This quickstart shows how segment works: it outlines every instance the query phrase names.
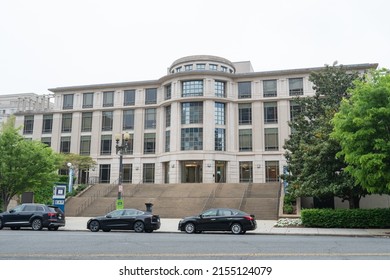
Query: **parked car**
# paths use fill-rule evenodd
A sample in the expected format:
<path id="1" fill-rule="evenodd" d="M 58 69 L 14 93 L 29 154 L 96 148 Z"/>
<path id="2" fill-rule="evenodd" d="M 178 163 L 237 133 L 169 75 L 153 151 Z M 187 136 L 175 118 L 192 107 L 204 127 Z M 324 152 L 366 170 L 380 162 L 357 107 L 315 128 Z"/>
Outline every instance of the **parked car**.
<path id="1" fill-rule="evenodd" d="M 255 218 L 255 216 L 236 209 L 226 208 L 213 208 L 205 211 L 199 215 L 184 218 L 180 221 L 178 225 L 178 229 L 187 233 L 200 233 L 203 231 L 230 231 L 234 234 L 243 234 L 247 231 L 257 229 L 257 224 Z"/>
<path id="2" fill-rule="evenodd" d="M 65 215 L 61 209 L 55 206 L 41 204 L 28 203 L 19 205 L 7 212 L 0 213 L 0 230 L 4 227 L 8 227 L 14 230 L 18 230 L 22 227 L 30 227 L 34 230 L 40 230 L 43 228 L 47 228 L 50 230 L 58 230 L 59 227 L 65 226 Z"/>
<path id="3" fill-rule="evenodd" d="M 103 216 L 96 217 L 91 219 L 87 222 L 87 228 L 93 232 L 97 232 L 101 230 L 105 232 L 108 232 L 112 230 L 133 230 L 138 233 L 142 232 L 146 232 L 150 233 L 154 231 L 159 229 L 161 224 L 159 215 L 155 215 L 150 212 L 138 210 L 139 209 L 124 209 L 120 210 L 115 210 Z"/>

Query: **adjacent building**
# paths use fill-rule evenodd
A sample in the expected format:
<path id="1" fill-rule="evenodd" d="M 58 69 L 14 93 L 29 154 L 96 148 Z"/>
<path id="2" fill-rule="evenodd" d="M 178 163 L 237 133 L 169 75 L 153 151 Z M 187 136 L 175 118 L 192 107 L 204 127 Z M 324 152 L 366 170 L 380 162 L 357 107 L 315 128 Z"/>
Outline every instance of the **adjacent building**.
<path id="1" fill-rule="evenodd" d="M 53 106 L 40 107 L 33 110 L 20 106 L 17 113 L 17 124 L 23 125 L 23 135 L 27 138 L 42 141 L 58 152 L 79 154 L 91 156 L 98 164 L 95 169 L 79 172 L 81 181 L 87 181 L 90 176 L 96 177 L 100 183 L 115 183 L 119 176 L 119 157 L 116 152 L 116 144 L 126 143 L 126 148 L 123 152 L 123 183 L 214 183 L 223 182 L 230 183 L 251 182 L 258 183 L 278 181 L 285 165 L 283 145 L 290 133 L 288 123 L 299 110 L 294 100 L 298 96 L 309 96 L 314 94 L 309 76 L 312 71 L 320 71 L 322 67 L 273 71 L 254 72 L 250 61 L 234 62 L 217 56 L 200 55 L 181 58 L 173 62 L 166 75 L 157 80 L 137 81 L 51 88 Z M 364 72 L 372 68 L 377 68 L 377 64 L 344 65 L 349 70 Z"/>

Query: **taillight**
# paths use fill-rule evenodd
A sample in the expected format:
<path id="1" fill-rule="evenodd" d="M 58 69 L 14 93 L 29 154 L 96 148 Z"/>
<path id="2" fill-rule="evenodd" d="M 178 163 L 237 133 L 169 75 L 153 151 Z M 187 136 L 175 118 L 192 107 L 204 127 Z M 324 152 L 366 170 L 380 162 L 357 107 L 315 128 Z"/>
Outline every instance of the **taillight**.
<path id="1" fill-rule="evenodd" d="M 254 220 L 255 219 L 251 216 L 244 216 L 244 218 L 250 221 Z"/>
<path id="2" fill-rule="evenodd" d="M 56 213 L 48 213 L 48 217 L 56 217 Z"/>

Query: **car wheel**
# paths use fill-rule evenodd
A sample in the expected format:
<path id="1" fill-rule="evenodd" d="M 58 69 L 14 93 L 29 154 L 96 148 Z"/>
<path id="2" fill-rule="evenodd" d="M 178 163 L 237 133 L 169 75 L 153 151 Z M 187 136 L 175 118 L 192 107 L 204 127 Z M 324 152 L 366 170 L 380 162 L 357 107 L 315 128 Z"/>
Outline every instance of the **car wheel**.
<path id="1" fill-rule="evenodd" d="M 187 223 L 185 226 L 185 231 L 186 233 L 191 234 L 195 232 L 196 232 L 195 229 L 195 225 L 192 223 Z"/>
<path id="2" fill-rule="evenodd" d="M 242 231 L 242 227 L 239 223 L 235 223 L 231 226 L 231 230 L 233 234 L 240 234 Z"/>
<path id="3" fill-rule="evenodd" d="M 141 221 L 137 221 L 136 223 L 135 221 L 134 228 L 135 232 L 140 233 L 144 231 L 144 223 Z"/>
<path id="4" fill-rule="evenodd" d="M 36 230 L 41 230 L 43 227 L 42 220 L 38 218 L 35 218 L 32 222 L 32 229 L 38 231 Z"/>
<path id="5" fill-rule="evenodd" d="M 0 221 L 0 231 L 3 227 L 3 222 L 1 218 Z"/>
<path id="6" fill-rule="evenodd" d="M 89 227 L 90 231 L 94 232 L 98 232 L 100 228 L 100 225 L 98 221 L 94 220 L 90 222 Z"/>

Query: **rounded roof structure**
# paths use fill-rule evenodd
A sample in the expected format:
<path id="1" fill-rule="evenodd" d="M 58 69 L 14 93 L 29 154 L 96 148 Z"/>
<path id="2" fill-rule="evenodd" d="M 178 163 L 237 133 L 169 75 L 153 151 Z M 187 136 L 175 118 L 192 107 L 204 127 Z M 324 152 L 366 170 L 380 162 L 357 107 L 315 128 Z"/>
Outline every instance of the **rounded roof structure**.
<path id="1" fill-rule="evenodd" d="M 206 61 L 214 62 L 218 63 L 222 63 L 231 67 L 234 69 L 236 69 L 235 68 L 232 62 L 224 58 L 216 56 L 206 55 L 192 55 L 194 56 L 189 56 L 183 57 L 174 61 L 170 67 L 170 69 L 174 68 L 178 65 L 184 64 L 187 63 L 199 62 Z"/>

